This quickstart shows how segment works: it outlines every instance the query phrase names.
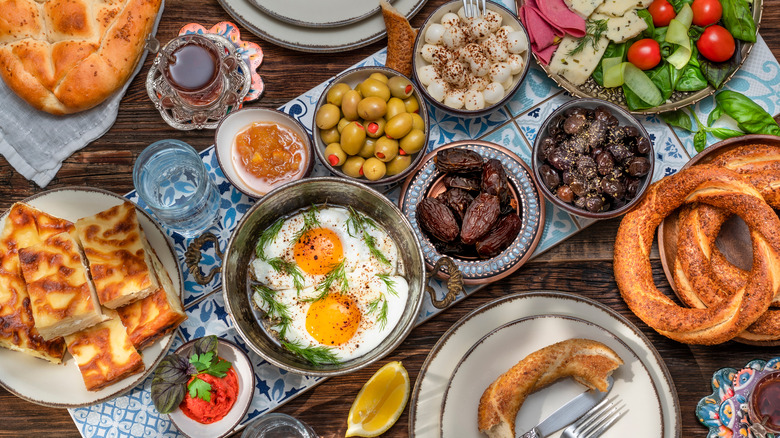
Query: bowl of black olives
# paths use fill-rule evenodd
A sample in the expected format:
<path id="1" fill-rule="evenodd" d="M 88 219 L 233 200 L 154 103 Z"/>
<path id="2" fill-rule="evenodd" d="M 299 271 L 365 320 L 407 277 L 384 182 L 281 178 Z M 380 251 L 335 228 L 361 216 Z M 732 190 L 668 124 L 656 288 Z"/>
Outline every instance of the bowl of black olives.
<path id="1" fill-rule="evenodd" d="M 601 219 L 616 217 L 629 211 L 641 198 L 652 180 L 654 165 L 654 157 L 652 141 L 641 123 L 628 112 L 615 104 L 597 99 L 576 99 L 563 104 L 548 117 L 541 126 L 534 143 L 532 155 L 533 176 L 545 197 L 559 207 L 572 214 L 588 218 Z"/>
<path id="2" fill-rule="evenodd" d="M 417 87 L 407 76 L 386 67 L 373 66 L 356 68 L 340 74 L 325 88 L 317 104 L 312 131 L 315 144 L 315 152 L 321 162 L 332 174 L 366 184 L 392 184 L 403 180 L 419 163 L 426 151 L 429 133 L 428 111 Z"/>

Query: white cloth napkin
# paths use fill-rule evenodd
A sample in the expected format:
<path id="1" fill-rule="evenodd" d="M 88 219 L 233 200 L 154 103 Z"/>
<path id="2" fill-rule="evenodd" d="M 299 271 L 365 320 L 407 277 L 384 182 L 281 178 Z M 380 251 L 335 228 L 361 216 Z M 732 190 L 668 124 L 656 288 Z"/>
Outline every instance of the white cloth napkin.
<path id="1" fill-rule="evenodd" d="M 67 157 L 106 133 L 116 120 L 119 104 L 133 78 L 139 73 L 143 66 L 146 55 L 146 50 L 133 73 L 123 87 L 98 106 L 89 110 L 66 116 L 55 116 L 33 108 L 15 94 L 4 82 L 0 79 L 0 152 L 19 173 L 42 188 L 46 186 L 54 177 Z M 152 33 L 154 36 L 165 6 L 162 2 Z"/>

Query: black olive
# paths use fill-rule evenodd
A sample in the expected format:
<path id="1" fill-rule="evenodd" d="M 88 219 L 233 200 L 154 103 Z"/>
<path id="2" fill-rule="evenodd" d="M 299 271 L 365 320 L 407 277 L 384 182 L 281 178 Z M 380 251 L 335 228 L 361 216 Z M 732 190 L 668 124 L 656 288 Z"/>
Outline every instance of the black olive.
<path id="1" fill-rule="evenodd" d="M 602 179 L 600 183 L 600 188 L 602 193 L 606 194 L 614 198 L 619 198 L 623 197 L 625 190 L 624 185 L 619 180 L 612 176 L 610 176 Z"/>
<path id="2" fill-rule="evenodd" d="M 645 154 L 649 153 L 652 149 L 652 145 L 649 139 L 645 137 L 639 137 L 637 141 L 636 142 L 636 151 L 641 154 Z"/>
<path id="3" fill-rule="evenodd" d="M 583 197 L 587 192 L 587 180 L 580 176 L 575 176 L 575 178 L 568 184 L 573 193 L 578 196 Z"/>
<path id="4" fill-rule="evenodd" d="M 587 117 L 589 113 L 590 112 L 586 109 L 581 107 L 577 107 L 573 108 L 570 108 L 567 112 L 567 116 L 577 115 L 581 115 Z"/>
<path id="5" fill-rule="evenodd" d="M 557 147 L 551 151 L 548 160 L 551 165 L 557 169 L 562 170 L 570 170 L 575 164 L 576 154 L 572 150 L 561 147 Z"/>
<path id="6" fill-rule="evenodd" d="M 555 143 L 551 137 L 547 137 L 542 140 L 541 144 L 540 153 L 540 160 L 547 160 L 550 151 L 555 147 Z"/>
<path id="7" fill-rule="evenodd" d="M 611 144 L 607 146 L 607 149 L 615 160 L 620 163 L 627 163 L 633 156 L 630 150 L 623 144 Z"/>
<path id="8" fill-rule="evenodd" d="M 606 120 L 606 124 L 611 127 L 614 127 L 619 125 L 619 121 L 616 117 L 612 116 L 611 116 Z"/>
<path id="9" fill-rule="evenodd" d="M 580 197 L 575 199 L 574 204 L 577 207 L 581 209 L 585 209 L 586 199 L 585 197 Z"/>
<path id="10" fill-rule="evenodd" d="M 633 199 L 639 191 L 640 182 L 638 179 L 628 178 L 626 181 L 626 186 L 625 197 L 628 199 Z"/>
<path id="11" fill-rule="evenodd" d="M 544 165 L 540 166 L 539 170 L 540 176 L 542 181 L 548 189 L 552 191 L 556 189 L 560 183 L 560 178 L 557 172 L 548 165 Z"/>
<path id="12" fill-rule="evenodd" d="M 603 122 L 605 122 L 611 117 L 613 117 L 609 110 L 602 106 L 601 106 L 594 108 L 594 118 Z"/>
<path id="13" fill-rule="evenodd" d="M 629 126 L 625 128 L 627 133 L 627 136 L 631 137 L 635 137 L 635 138 L 640 136 L 640 132 L 639 131 L 636 127 L 630 126 Z"/>
<path id="14" fill-rule="evenodd" d="M 565 121 L 564 126 L 564 130 L 566 133 L 574 135 L 581 131 L 587 124 L 584 114 L 576 114 L 568 117 Z"/>
<path id="15" fill-rule="evenodd" d="M 614 161 L 611 154 L 605 150 L 604 153 L 600 154 L 596 159 L 597 168 L 599 175 L 605 175 L 611 172 L 614 167 Z"/>
<path id="16" fill-rule="evenodd" d="M 590 179 L 596 177 L 597 173 L 597 168 L 595 160 L 589 156 L 581 156 L 577 162 L 577 168 L 580 173 L 586 178 Z"/>
<path id="17" fill-rule="evenodd" d="M 605 205 L 604 199 L 600 196 L 596 195 L 592 195 L 585 198 L 585 208 L 589 211 L 593 213 L 600 212 Z"/>
<path id="18" fill-rule="evenodd" d="M 650 163 L 648 159 L 644 157 L 634 157 L 628 162 L 627 169 L 629 176 L 640 177 L 646 175 L 650 169 Z"/>
<path id="19" fill-rule="evenodd" d="M 571 203 L 574 197 L 574 195 L 570 187 L 566 186 L 567 185 L 563 185 L 558 188 L 556 192 L 556 196 L 564 202 Z"/>

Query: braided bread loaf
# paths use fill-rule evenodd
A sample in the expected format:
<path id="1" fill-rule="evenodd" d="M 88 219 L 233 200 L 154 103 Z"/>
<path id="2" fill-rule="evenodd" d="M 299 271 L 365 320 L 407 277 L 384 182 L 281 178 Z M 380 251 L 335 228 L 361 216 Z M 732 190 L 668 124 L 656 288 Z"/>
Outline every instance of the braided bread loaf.
<path id="1" fill-rule="evenodd" d="M 35 108 L 54 114 L 67 114 L 89 109 L 101 103 L 128 80 L 143 52 L 144 40 L 152 29 L 162 0 L 0 0 L 0 76 L 13 91 Z"/>

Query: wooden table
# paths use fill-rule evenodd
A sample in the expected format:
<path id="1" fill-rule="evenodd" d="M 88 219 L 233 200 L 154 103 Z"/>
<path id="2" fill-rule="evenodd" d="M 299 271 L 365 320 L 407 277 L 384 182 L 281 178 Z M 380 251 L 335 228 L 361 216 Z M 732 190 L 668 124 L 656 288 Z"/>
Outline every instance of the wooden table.
<path id="1" fill-rule="evenodd" d="M 643 330 L 659 351 L 671 373 L 679 398 L 683 437 L 705 436 L 706 432 L 693 415 L 696 403 L 710 392 L 709 382 L 713 372 L 725 366 L 738 367 L 755 358 L 767 358 L 778 355 L 778 349 L 758 348 L 731 342 L 715 347 L 690 346 L 678 343 L 659 335 L 633 315 L 620 297 L 613 275 L 612 250 L 619 218 L 597 223 L 528 264 L 512 276 L 483 289 L 414 330 L 401 346 L 378 364 L 350 375 L 330 379 L 278 409 L 306 421 L 323 437 L 345 436 L 347 412 L 354 398 L 364 382 L 383 364 L 391 360 L 402 360 L 413 382 L 432 346 L 449 327 L 472 309 L 509 293 L 544 289 L 574 292 L 601 302 L 621 313 Z M 150 143 L 165 138 L 178 138 L 201 150 L 213 144 L 213 131 L 177 131 L 165 124 L 147 97 L 144 82 L 151 60 L 147 59 L 145 68 L 136 76 L 121 104 L 117 121 L 108 133 L 65 161 L 62 168 L 46 189 L 75 185 L 95 186 L 122 194 L 133 190 L 131 171 L 136 157 Z M 357 50 L 336 54 L 309 54 L 290 51 L 263 41 L 242 28 L 242 38 L 261 44 L 266 57 L 260 71 L 266 85 L 265 96 L 250 106 L 278 107 L 383 47 L 387 40 Z M 79 433 L 67 411 L 39 406 L 19 399 L 0 387 L 0 437 L 26 437 L 47 436 L 78 437 Z M 163 42 L 176 35 L 180 27 L 196 18 L 201 24 L 210 24 L 231 19 L 214 0 L 167 0 L 157 36 Z M 39 187 L 19 174 L 0 157 L 0 210 L 5 210 L 14 202 L 41 191 Z M 780 0 L 765 0 L 761 33 L 776 57 L 780 57 Z M 655 247 L 652 256 L 655 281 L 663 291 L 670 292 Z M 408 408 L 385 436 L 408 436 Z M 412 26 L 419 27 L 424 19 L 442 0 L 429 0 L 426 6 L 412 21 Z"/>

